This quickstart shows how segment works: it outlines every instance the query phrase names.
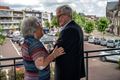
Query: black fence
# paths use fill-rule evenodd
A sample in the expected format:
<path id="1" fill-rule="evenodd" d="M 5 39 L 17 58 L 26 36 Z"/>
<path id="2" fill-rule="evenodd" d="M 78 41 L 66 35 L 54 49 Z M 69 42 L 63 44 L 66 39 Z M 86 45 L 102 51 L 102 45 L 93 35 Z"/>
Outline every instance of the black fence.
<path id="1" fill-rule="evenodd" d="M 86 67 L 85 65 L 86 71 L 86 80 L 90 80 L 88 78 L 89 73 L 88 75 L 88 68 L 89 70 L 88 65 L 89 65 L 88 60 L 90 58 L 102 57 L 106 56 L 119 55 L 120 55 L 120 53 L 112 54 L 106 55 L 102 55 L 90 56 L 87 54 L 91 54 L 92 52 L 92 54 L 96 52 L 106 51 L 119 50 L 120 50 L 120 48 L 113 48 L 111 49 L 106 49 L 98 50 L 94 50 L 84 51 L 85 55 L 85 57 L 84 57 L 86 61 L 85 60 L 86 64 Z M 16 80 L 16 66 L 20 65 L 24 65 L 21 63 L 16 63 L 17 60 L 22 60 L 22 57 L 16 57 L 12 58 L 2 58 L 1 57 L 0 62 L 3 61 L 8 61 L 12 60 L 13 62 L 13 64 L 7 65 L 0 65 L 0 68 L 5 67 L 9 67 L 13 66 L 14 68 L 14 80 Z"/>

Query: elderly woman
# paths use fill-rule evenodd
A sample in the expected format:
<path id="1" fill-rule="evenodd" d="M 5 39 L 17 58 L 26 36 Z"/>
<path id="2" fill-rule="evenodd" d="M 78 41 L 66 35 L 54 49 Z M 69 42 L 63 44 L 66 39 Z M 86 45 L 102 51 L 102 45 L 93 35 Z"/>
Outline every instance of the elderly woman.
<path id="1" fill-rule="evenodd" d="M 55 58 L 60 56 L 64 54 L 64 52 L 63 48 L 60 47 L 60 48 L 55 47 L 55 48 L 51 54 L 49 54 L 43 45 L 40 41 L 39 39 L 43 36 L 44 32 L 43 34 L 43 29 L 41 24 L 39 20 L 37 18 L 33 17 L 30 17 L 28 18 L 24 20 L 23 19 L 22 26 L 22 32 L 25 39 L 24 42 L 21 47 L 22 54 L 23 58 L 23 62 L 25 67 L 25 75 L 24 80 L 50 80 L 50 68 L 49 63 L 55 59 Z"/>

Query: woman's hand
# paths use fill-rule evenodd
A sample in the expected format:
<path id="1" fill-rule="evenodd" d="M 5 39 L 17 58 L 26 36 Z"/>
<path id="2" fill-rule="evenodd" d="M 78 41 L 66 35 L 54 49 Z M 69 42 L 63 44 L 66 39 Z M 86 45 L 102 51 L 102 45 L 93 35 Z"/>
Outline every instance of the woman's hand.
<path id="1" fill-rule="evenodd" d="M 56 46 L 52 53 L 54 56 L 54 58 L 58 57 L 64 54 L 65 54 L 64 51 L 65 50 L 61 47 L 57 48 L 59 47 Z"/>

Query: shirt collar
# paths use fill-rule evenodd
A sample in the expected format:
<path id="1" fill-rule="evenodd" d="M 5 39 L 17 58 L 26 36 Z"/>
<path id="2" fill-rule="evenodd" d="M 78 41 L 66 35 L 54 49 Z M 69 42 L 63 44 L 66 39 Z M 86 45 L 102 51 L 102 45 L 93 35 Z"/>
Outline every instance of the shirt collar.
<path id="1" fill-rule="evenodd" d="M 70 20 L 63 26 L 61 26 L 61 32 L 69 23 L 73 20 Z"/>

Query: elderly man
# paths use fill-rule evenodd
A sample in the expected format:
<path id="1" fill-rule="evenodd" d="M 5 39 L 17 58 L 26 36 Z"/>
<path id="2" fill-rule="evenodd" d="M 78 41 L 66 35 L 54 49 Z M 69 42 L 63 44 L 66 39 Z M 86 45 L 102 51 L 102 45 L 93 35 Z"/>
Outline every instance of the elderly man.
<path id="1" fill-rule="evenodd" d="M 63 55 L 57 58 L 56 60 L 55 79 L 56 80 L 80 80 L 80 78 L 85 77 L 84 60 L 83 38 L 83 32 L 80 26 L 73 21 L 72 18 L 72 10 L 68 5 L 65 5 L 58 7 L 56 11 L 56 13 L 58 21 L 59 24 L 62 29 L 61 33 L 60 31 L 60 36 L 56 44 L 57 45 L 60 47 L 63 47 L 65 52 L 65 55 Z"/>

